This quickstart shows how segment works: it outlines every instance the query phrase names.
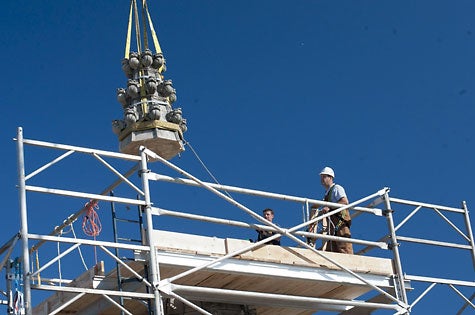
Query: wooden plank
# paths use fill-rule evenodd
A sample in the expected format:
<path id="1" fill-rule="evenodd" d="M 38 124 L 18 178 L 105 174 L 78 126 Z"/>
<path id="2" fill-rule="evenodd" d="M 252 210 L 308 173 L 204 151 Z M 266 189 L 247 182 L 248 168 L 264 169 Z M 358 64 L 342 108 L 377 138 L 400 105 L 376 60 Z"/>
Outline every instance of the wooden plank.
<path id="1" fill-rule="evenodd" d="M 170 251 L 180 253 L 184 253 L 199 254 L 213 256 L 223 256 L 227 254 L 247 247 L 251 244 L 248 240 L 230 239 L 231 238 L 224 239 L 165 231 L 153 230 L 153 242 L 159 250 Z M 340 268 L 313 251 L 303 248 L 288 247 L 273 245 L 265 245 L 251 251 L 241 254 L 237 258 L 248 260 L 267 262 L 271 262 L 290 265 L 326 268 L 333 270 L 340 270 Z M 355 272 L 389 276 L 393 274 L 393 268 L 391 259 L 327 252 L 321 252 L 326 256 L 345 266 Z"/>
<path id="2" fill-rule="evenodd" d="M 240 255 L 239 258 L 248 260 L 265 261 L 291 265 L 305 266 L 325 268 L 336 270 L 341 269 L 313 251 L 303 248 L 288 247 L 272 245 L 265 245 L 251 251 Z M 393 274 L 393 267 L 390 259 L 345 254 L 329 252 L 321 252 L 326 256 L 347 267 L 351 270 L 357 272 L 381 275 L 389 275 Z M 226 249 L 228 253 L 234 251 L 241 249 L 250 245 L 250 241 L 231 239 L 226 239 Z"/>
<path id="3" fill-rule="evenodd" d="M 254 266 L 274 272 L 273 276 L 264 273 L 248 272 L 252 269 L 203 269 L 174 281 L 177 284 L 253 292 L 269 293 L 309 297 L 315 297 L 351 300 L 371 290 L 370 287 L 357 284 L 341 283 L 335 279 L 341 278 L 340 268 L 331 263 L 316 253 L 307 249 L 270 245 L 265 245 L 235 257 L 231 265 L 242 266 Z M 159 262 L 160 279 L 167 279 L 192 268 L 194 263 L 198 265 L 207 261 L 204 257 L 219 257 L 248 246 L 250 242 L 246 240 L 224 239 L 164 231 L 153 231 L 153 242 L 162 258 L 171 257 L 174 258 Z M 374 275 L 384 279 L 393 273 L 391 260 L 389 259 L 324 252 L 330 258 L 358 273 Z M 101 315 L 118 314 L 118 309 L 100 296 L 89 294 L 73 303 L 59 314 L 96 314 Z M 104 275 L 104 264 L 77 277 L 71 285 L 79 287 L 117 290 L 117 277 L 115 269 Z M 258 315 L 310 315 L 317 311 L 297 308 L 292 309 L 281 307 L 257 306 Z M 34 313 L 40 315 L 45 314 L 70 299 L 72 294 L 58 292 L 40 304 L 35 310 L 44 309 Z M 312 268 L 306 271 L 313 274 L 313 267 L 325 280 L 313 280 L 300 276 L 292 277 L 303 268 Z M 145 292 L 144 283 L 131 282 L 124 285 L 124 290 L 132 292 Z M 142 308 L 131 300 L 125 300 L 125 306 L 135 314 L 142 315 Z M 140 274 L 144 274 L 144 261 L 127 262 L 131 268 Z M 122 266 L 121 275 L 125 278 L 134 278 L 133 274 Z M 174 256 L 190 259 L 178 266 Z M 281 270 L 282 274 L 276 273 L 275 270 Z M 171 256 L 162 255 L 171 252 Z"/>
<path id="4" fill-rule="evenodd" d="M 94 279 L 104 279 L 104 262 L 100 260 L 96 265 L 77 277 L 70 283 L 66 286 L 72 287 L 94 288 Z M 42 302 L 33 309 L 33 313 L 38 315 L 47 314 L 61 306 L 69 301 L 77 295 L 73 293 L 57 292 Z M 95 295 L 86 295 L 66 308 L 67 311 L 72 311 L 77 312 L 81 308 L 96 301 L 99 297 Z M 64 312 L 58 314 L 65 314 Z"/>
<path id="5" fill-rule="evenodd" d="M 184 253 L 192 253 L 208 255 L 226 255 L 225 240 L 220 238 L 203 236 L 158 230 L 152 230 L 153 239 L 152 242 L 156 247 L 164 250 L 168 249 L 179 250 Z"/>

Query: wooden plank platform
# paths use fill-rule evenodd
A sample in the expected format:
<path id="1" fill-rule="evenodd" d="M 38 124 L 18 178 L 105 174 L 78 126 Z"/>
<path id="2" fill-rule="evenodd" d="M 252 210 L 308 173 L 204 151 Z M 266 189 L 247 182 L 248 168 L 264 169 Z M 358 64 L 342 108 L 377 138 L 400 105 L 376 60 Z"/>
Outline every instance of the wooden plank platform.
<path id="1" fill-rule="evenodd" d="M 174 281 L 171 290 L 187 299 L 206 302 L 248 305 L 256 309 L 258 315 L 309 315 L 321 310 L 328 310 L 340 313 L 350 310 L 352 306 L 339 305 L 312 298 L 335 300 L 353 300 L 373 289 L 316 253 L 306 249 L 271 245 L 265 245 L 242 254 L 229 258 Z M 227 254 L 251 245 L 248 240 L 224 239 L 164 231 L 153 231 L 153 244 L 157 247 L 160 273 L 160 277 L 162 281 L 195 267 L 201 266 Z M 371 283 L 387 290 L 391 290 L 392 263 L 390 259 L 322 252 L 323 255 L 348 268 Z M 100 295 L 86 294 L 63 309 L 57 314 L 92 314 L 105 315 L 120 314 L 120 310 Z M 117 290 L 117 276 L 115 268 L 105 276 L 91 270 L 80 276 L 70 286 L 108 290 Z M 76 293 L 57 292 L 37 306 L 34 310 L 34 314 L 47 314 L 72 298 Z M 148 314 L 145 303 L 136 299 L 125 299 L 124 306 L 133 314 Z M 140 274 L 144 274 L 144 258 L 141 253 L 137 253 L 135 261 L 127 263 L 131 268 Z M 137 281 L 128 281 L 124 286 L 123 291 L 132 292 L 145 292 L 145 285 Z M 132 273 L 121 267 L 122 278 L 133 278 Z M 276 297 L 292 297 L 294 301 Z M 117 302 L 119 298 L 111 296 Z M 204 292 L 197 292 L 199 287 Z"/>

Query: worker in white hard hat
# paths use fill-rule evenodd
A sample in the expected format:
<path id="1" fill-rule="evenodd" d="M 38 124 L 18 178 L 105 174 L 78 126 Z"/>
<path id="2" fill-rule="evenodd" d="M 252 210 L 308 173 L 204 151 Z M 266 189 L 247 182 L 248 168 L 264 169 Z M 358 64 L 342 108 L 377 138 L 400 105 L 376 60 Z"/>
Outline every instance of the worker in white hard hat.
<path id="1" fill-rule="evenodd" d="M 350 204 L 349 203 L 345 190 L 342 186 L 334 183 L 335 174 L 332 168 L 328 167 L 324 167 L 320 173 L 320 181 L 325 190 L 324 201 L 346 205 Z M 327 220 L 326 229 L 329 235 L 350 238 L 351 236 L 350 228 L 351 224 L 351 218 L 348 209 L 342 211 L 330 216 L 330 220 Z M 353 254 L 352 242 L 327 241 L 322 247 L 323 250 L 328 251 L 344 253 L 349 254 Z M 338 208 L 332 208 L 325 206 L 319 209 L 317 205 L 312 207 L 312 219 L 322 213 L 324 214 Z M 316 224 L 309 226 L 309 232 L 316 233 Z M 314 247 L 314 239 L 309 238 L 308 243 Z"/>

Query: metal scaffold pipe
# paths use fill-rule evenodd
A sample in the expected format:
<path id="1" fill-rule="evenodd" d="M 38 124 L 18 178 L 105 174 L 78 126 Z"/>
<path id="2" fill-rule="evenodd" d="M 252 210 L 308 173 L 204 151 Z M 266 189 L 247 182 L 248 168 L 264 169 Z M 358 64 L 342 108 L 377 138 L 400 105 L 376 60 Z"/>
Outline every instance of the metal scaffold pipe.
<path id="1" fill-rule="evenodd" d="M 472 262 L 475 270 L 475 243 L 472 230 L 471 224 L 469 216 L 469 212 L 467 206 L 466 201 L 463 201 L 462 203 L 462 207 L 464 210 L 464 215 L 465 223 L 468 235 L 471 248 Z"/>
<path id="2" fill-rule="evenodd" d="M 154 314 L 161 315 L 165 315 L 160 291 L 159 292 L 158 286 L 160 279 L 158 261 L 156 250 L 154 245 L 152 241 L 153 239 L 153 223 L 151 209 L 152 211 L 152 206 L 150 196 L 149 184 L 147 175 L 149 171 L 147 167 L 147 154 L 141 149 L 141 165 L 140 176 L 141 176 L 145 202 L 144 211 L 147 225 L 146 232 L 147 241 L 150 248 L 149 256 L 150 260 L 150 273 L 152 285 L 152 290 L 154 297 L 153 306 L 155 310 Z"/>
<path id="3" fill-rule="evenodd" d="M 30 276 L 30 265 L 28 243 L 28 233 L 27 210 L 26 196 L 25 173 L 24 155 L 23 138 L 23 131 L 21 127 L 18 127 L 17 138 L 18 176 L 19 201 L 20 207 L 20 213 L 21 227 L 20 231 L 22 247 L 23 288 L 24 294 L 25 315 L 32 315 L 31 299 Z"/>
<path id="4" fill-rule="evenodd" d="M 315 199 L 311 199 L 269 192 L 226 185 L 217 184 L 208 182 L 202 182 L 205 184 L 215 189 L 227 192 L 231 192 L 275 199 L 279 200 L 295 202 L 306 204 L 310 203 L 322 206 L 339 207 L 342 205 Z M 176 178 L 155 173 L 153 173 L 149 176 L 151 180 L 161 181 L 178 184 L 200 187 L 200 184 L 190 179 L 182 178 Z M 355 206 L 350 209 L 355 211 L 371 213 L 375 215 L 382 216 L 382 209 L 356 206 Z"/>
<path id="5" fill-rule="evenodd" d="M 393 252 L 395 266 L 397 277 L 395 281 L 396 295 L 403 303 L 407 305 L 408 300 L 407 299 L 406 291 L 404 285 L 404 276 L 400 257 L 399 252 L 396 233 L 395 228 L 390 201 L 389 197 L 389 193 L 387 190 L 384 196 L 384 200 L 386 208 L 386 215 L 388 227 L 390 234 L 391 248 Z M 408 312 L 405 314 L 409 314 L 409 310 Z"/>
<path id="6" fill-rule="evenodd" d="M 269 241 L 283 235 L 288 237 L 297 243 L 311 250 L 326 260 L 355 277 L 363 283 L 367 284 L 390 299 L 407 307 L 407 299 L 402 302 L 378 287 L 370 283 L 354 272 L 332 259 L 321 253 L 296 237 L 291 233 L 299 229 L 320 219 L 321 218 L 315 218 L 306 223 L 305 222 L 290 229 L 283 229 L 275 224 L 264 219 L 245 206 L 225 195 L 209 185 L 201 181 L 197 178 L 176 166 L 145 147 L 140 147 L 144 159 L 147 154 L 174 170 L 198 183 L 204 188 L 212 192 L 240 209 L 244 211 L 257 220 L 275 229 L 277 233 L 252 245 L 218 258 L 212 262 L 186 271 L 167 280 L 165 286 L 170 282 L 174 281 L 180 278 L 211 265 L 217 262 L 250 250 L 264 242 Z M 354 207 L 355 205 L 366 201 L 375 197 L 388 194 L 389 188 L 385 188 L 371 195 L 354 202 L 331 211 L 320 217 L 323 218 L 330 216 L 340 211 Z M 394 234 L 394 224 L 393 227 Z"/>

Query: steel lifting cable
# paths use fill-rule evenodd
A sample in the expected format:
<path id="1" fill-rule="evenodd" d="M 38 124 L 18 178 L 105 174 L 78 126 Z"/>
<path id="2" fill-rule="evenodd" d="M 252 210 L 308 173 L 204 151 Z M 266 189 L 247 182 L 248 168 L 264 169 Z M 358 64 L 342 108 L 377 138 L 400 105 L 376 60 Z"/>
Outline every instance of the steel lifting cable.
<path id="1" fill-rule="evenodd" d="M 211 172 L 206 166 L 197 153 L 193 148 L 189 142 L 190 141 L 185 141 L 185 145 L 188 145 L 195 156 L 198 160 L 202 166 L 206 171 L 212 178 L 215 182 L 216 184 L 221 185 L 214 175 Z M 224 191 L 229 198 L 234 199 L 225 189 Z"/>
<path id="2" fill-rule="evenodd" d="M 146 0 L 142 0 L 142 14 L 143 32 L 144 46 L 144 50 L 148 49 L 148 41 L 147 26 L 145 14 L 146 10 Z"/>
<path id="3" fill-rule="evenodd" d="M 134 8 L 134 13 L 136 34 L 137 48 L 137 52 L 140 56 L 141 51 L 140 34 L 140 29 L 138 11 L 137 4 L 136 0 L 133 0 Z"/>
<path id="4" fill-rule="evenodd" d="M 135 28 L 136 32 L 137 52 L 139 56 L 142 54 L 141 42 L 140 23 L 137 2 L 137 0 L 133 0 L 134 10 Z M 148 112 L 148 106 L 146 96 L 144 74 L 143 69 L 139 68 L 140 85 L 140 89 L 141 101 L 142 112 Z M 147 37 L 146 31 L 146 27 L 144 24 L 144 37 L 145 47 L 144 52 L 148 45 L 146 37 Z M 145 17 L 142 18 L 145 20 Z"/>
<path id="5" fill-rule="evenodd" d="M 135 16 L 135 25 L 137 44 L 138 54 L 141 50 L 140 45 L 140 29 L 138 21 L 137 6 L 136 0 L 131 0 L 129 15 L 127 31 L 125 50 L 124 54 L 124 58 L 129 58 L 131 42 L 132 32 L 132 24 Z M 158 40 L 148 8 L 148 6 L 145 0 L 143 0 L 143 7 L 146 14 L 150 30 L 156 53 L 162 53 L 162 50 Z M 145 16 L 143 17 L 144 23 L 144 32 L 146 37 L 146 29 Z M 148 48 L 148 41 L 145 37 L 146 44 L 146 48 Z M 162 72 L 163 66 L 159 70 L 160 74 Z M 135 15 L 132 14 L 135 13 Z"/>

